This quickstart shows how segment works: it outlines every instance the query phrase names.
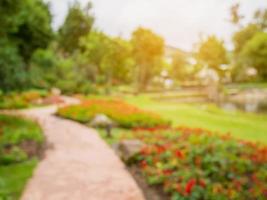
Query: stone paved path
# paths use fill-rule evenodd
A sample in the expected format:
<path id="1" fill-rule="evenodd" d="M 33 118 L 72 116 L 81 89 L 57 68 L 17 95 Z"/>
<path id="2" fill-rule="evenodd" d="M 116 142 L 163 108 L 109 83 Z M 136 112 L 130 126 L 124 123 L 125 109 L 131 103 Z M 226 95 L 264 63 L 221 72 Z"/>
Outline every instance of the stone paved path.
<path id="1" fill-rule="evenodd" d="M 47 108 L 41 108 L 25 111 L 25 114 L 37 120 L 43 128 L 47 141 L 52 146 L 46 150 L 44 159 L 40 161 L 36 169 L 32 178 L 28 183 L 22 196 L 22 200 L 143 200 L 144 198 L 142 193 L 133 179 L 127 171 L 124 165 L 115 154 L 93 129 L 88 128 L 75 122 L 58 118 L 52 115 L 57 108 L 52 106 Z"/>

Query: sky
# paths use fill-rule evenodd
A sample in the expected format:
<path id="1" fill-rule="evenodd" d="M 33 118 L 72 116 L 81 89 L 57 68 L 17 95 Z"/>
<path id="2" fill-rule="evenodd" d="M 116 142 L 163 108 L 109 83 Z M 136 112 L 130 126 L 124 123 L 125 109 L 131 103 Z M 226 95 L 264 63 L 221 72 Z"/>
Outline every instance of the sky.
<path id="1" fill-rule="evenodd" d="M 173 46 L 185 50 L 190 51 L 199 39 L 199 35 L 209 35 L 214 34 L 225 41 L 226 47 L 231 48 L 231 35 L 237 28 L 229 23 L 230 13 L 229 8 L 236 3 L 241 3 L 240 11 L 245 17 L 247 21 L 251 18 L 255 10 L 261 8 L 267 8 L 267 0 L 194 0 L 91 0 L 93 7 L 92 12 L 95 18 L 95 23 L 94 27 L 112 36 L 120 36 L 127 39 L 130 38 L 132 32 L 139 26 L 146 27 L 152 30 L 163 37 L 167 45 Z M 63 22 L 68 10 L 68 5 L 75 0 L 45 0 L 50 2 L 50 8 L 53 15 L 53 26 L 56 30 Z M 88 0 L 77 0 L 83 5 L 87 4 Z"/>

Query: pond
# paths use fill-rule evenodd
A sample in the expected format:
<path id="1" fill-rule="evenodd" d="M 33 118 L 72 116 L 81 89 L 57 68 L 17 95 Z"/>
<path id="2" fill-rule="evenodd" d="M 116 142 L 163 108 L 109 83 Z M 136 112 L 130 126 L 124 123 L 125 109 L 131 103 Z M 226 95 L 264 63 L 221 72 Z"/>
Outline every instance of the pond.
<path id="1" fill-rule="evenodd" d="M 245 112 L 263 113 L 267 113 L 267 90 L 257 89 L 248 89 L 250 90 L 245 90 L 236 92 L 229 95 L 221 99 L 219 103 L 216 103 L 219 107 L 225 110 L 230 111 L 236 111 L 241 110 Z M 175 94 L 177 95 L 161 95 L 153 98 L 156 100 L 167 102 L 183 103 L 190 104 L 201 104 L 201 105 L 209 103 L 215 103 L 209 100 L 208 101 L 207 95 L 194 94 L 186 95 L 182 95 L 178 93 Z M 184 90 L 183 93 L 185 93 Z"/>
<path id="2" fill-rule="evenodd" d="M 237 102 L 225 101 L 220 103 L 219 106 L 220 107 L 225 110 L 231 111 L 235 111 L 240 110 L 247 112 L 263 113 L 267 113 L 267 98 L 265 101 L 261 101 L 245 102 Z"/>
<path id="3" fill-rule="evenodd" d="M 231 111 L 237 110 L 241 110 L 247 112 L 266 113 L 267 113 L 267 92 L 266 90 L 254 89 L 249 89 L 251 90 L 246 90 L 230 95 L 226 98 L 220 103 L 219 104 L 220 107 L 226 110 L 233 110 Z"/>

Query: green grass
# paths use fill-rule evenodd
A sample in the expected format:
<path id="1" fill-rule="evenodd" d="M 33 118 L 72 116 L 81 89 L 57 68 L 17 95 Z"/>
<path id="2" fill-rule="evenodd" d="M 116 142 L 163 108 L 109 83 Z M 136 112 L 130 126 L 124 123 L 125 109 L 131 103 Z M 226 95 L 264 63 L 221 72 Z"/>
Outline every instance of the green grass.
<path id="1" fill-rule="evenodd" d="M 227 85 L 226 88 L 235 89 L 243 90 L 248 89 L 267 89 L 267 82 L 251 82 L 249 83 L 240 83 Z"/>
<path id="2" fill-rule="evenodd" d="M 11 165 L 4 166 L 0 166 L 0 200 L 14 200 L 19 199 L 20 196 L 27 181 L 32 175 L 33 170 L 35 167 L 37 163 L 37 159 L 33 159 L 28 161 Z"/>
<path id="3" fill-rule="evenodd" d="M 24 140 L 32 140 L 36 142 L 40 143 L 44 140 L 41 129 L 40 128 L 36 123 L 31 120 L 21 118 L 21 117 L 10 116 L 4 115 L 0 115 L 1 134 L 0 135 L 0 145 L 9 144 L 18 144 L 22 142 Z"/>
<path id="4" fill-rule="evenodd" d="M 185 125 L 191 127 L 198 127 L 220 132 L 221 133 L 226 133 L 230 132 L 234 137 L 247 140 L 253 141 L 257 141 L 267 143 L 267 115 L 254 114 L 250 113 L 225 111 L 212 105 L 195 105 L 175 103 L 163 102 L 154 101 L 144 95 L 138 96 L 124 96 L 126 101 L 142 108 L 153 111 L 159 113 L 164 117 L 172 121 L 174 126 Z"/>
<path id="5" fill-rule="evenodd" d="M 20 196 L 28 179 L 31 177 L 33 170 L 37 163 L 38 159 L 29 158 L 22 148 L 19 147 L 20 143 L 26 140 L 34 141 L 38 143 L 42 143 L 44 139 L 41 128 L 38 125 L 38 124 L 30 120 L 19 117 L 3 115 L 0 115 L 0 200 L 14 200 L 19 199 Z M 11 144 L 13 153 L 6 153 L 6 152 L 4 147 Z"/>

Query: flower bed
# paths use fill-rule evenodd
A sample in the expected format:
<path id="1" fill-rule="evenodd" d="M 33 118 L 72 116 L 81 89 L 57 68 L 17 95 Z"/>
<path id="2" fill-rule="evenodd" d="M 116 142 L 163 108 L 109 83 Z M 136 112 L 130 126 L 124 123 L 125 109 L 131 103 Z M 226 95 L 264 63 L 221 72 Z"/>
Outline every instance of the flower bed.
<path id="1" fill-rule="evenodd" d="M 61 108 L 58 111 L 58 115 L 67 118 L 78 121 L 83 123 L 87 123 L 91 121 L 93 117 L 97 114 L 105 114 L 117 123 L 121 127 L 125 128 L 144 127 L 156 127 L 161 126 L 165 127 L 170 125 L 169 121 L 164 120 L 157 114 L 139 109 L 122 101 L 118 100 L 111 100 L 95 99 L 90 100 L 85 100 L 79 105 L 74 105 Z"/>
<path id="2" fill-rule="evenodd" d="M 47 96 L 47 94 L 45 91 L 31 90 L 32 91 L 27 91 L 19 93 L 20 92 L 13 92 L 3 95 L 2 93 L 0 96 L 0 109 L 14 109 L 27 108 L 36 104 L 38 104 L 38 100 L 42 98 Z"/>
<path id="3" fill-rule="evenodd" d="M 57 104 L 64 103 L 64 101 L 60 96 L 56 95 L 54 95 L 46 91 L 42 90 L 28 90 L 30 91 L 18 92 L 12 92 L 5 94 L 0 94 L 0 109 L 17 109 L 28 108 L 37 106 L 41 106 L 53 104 Z"/>
<path id="4" fill-rule="evenodd" d="M 134 162 L 140 169 L 148 184 L 153 185 L 161 185 L 167 196 L 174 200 L 255 200 L 262 200 L 267 199 L 267 147 L 262 145 L 245 142 L 236 140 L 227 135 L 222 136 L 200 129 L 194 129 L 182 127 L 177 129 L 167 130 L 137 130 L 130 136 L 141 140 L 147 144 L 138 155 L 134 158 Z"/>

